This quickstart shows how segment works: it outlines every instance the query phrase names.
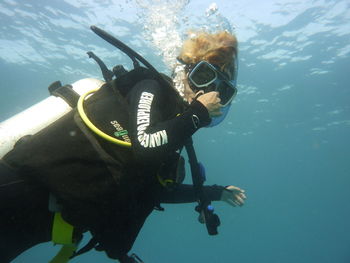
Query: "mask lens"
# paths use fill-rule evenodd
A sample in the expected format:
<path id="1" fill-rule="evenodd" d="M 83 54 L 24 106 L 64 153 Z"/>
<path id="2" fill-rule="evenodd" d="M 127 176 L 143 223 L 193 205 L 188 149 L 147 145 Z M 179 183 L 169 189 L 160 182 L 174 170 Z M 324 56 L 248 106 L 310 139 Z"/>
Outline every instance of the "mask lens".
<path id="1" fill-rule="evenodd" d="M 223 80 L 220 80 L 216 87 L 216 91 L 220 92 L 219 93 L 219 96 L 221 100 L 221 104 L 225 105 L 231 101 L 236 94 L 237 90 L 236 89 L 232 84 L 227 81 Z"/>
<path id="2" fill-rule="evenodd" d="M 208 85 L 211 83 L 216 79 L 217 75 L 216 71 L 207 63 L 203 62 L 201 62 L 193 69 L 189 76 L 190 79 L 193 83 L 195 85 L 198 87 L 200 87 Z"/>

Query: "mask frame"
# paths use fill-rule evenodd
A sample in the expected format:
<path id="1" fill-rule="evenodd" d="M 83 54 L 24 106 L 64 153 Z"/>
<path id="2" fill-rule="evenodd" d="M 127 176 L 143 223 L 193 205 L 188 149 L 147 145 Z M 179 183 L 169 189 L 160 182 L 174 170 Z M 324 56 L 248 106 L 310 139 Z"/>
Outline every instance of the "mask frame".
<path id="1" fill-rule="evenodd" d="M 221 105 L 226 106 L 232 102 L 237 93 L 236 82 L 237 71 L 237 67 L 234 65 L 233 75 L 233 80 L 229 80 L 227 76 L 219 70 L 213 65 L 205 61 L 200 61 L 199 63 L 195 64 L 193 68 L 189 69 L 188 79 L 190 84 L 195 87 L 196 90 L 203 90 L 206 94 L 206 92 L 215 91 L 219 92 L 219 96 L 221 100 Z"/>

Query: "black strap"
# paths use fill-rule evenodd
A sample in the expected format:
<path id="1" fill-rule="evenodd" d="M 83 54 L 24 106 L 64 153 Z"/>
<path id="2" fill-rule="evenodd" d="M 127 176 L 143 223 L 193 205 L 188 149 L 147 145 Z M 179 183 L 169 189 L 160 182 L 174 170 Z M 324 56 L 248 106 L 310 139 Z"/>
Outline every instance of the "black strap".
<path id="1" fill-rule="evenodd" d="M 91 238 L 89 242 L 83 247 L 77 251 L 75 252 L 74 253 L 70 258 L 71 259 L 75 257 L 85 253 L 96 247 L 96 246 L 98 243 L 97 239 L 94 237 L 92 238 Z"/>
<path id="2" fill-rule="evenodd" d="M 201 174 L 199 165 L 196 154 L 194 149 L 193 144 L 192 138 L 190 138 L 186 144 L 185 146 L 189 159 L 189 161 L 191 169 L 192 178 L 195 195 L 198 200 L 202 197 L 203 193 L 202 189 L 203 183 L 203 179 L 201 178 Z"/>
<path id="3" fill-rule="evenodd" d="M 220 220 L 218 216 L 213 212 L 211 205 L 211 201 L 208 197 L 203 190 L 203 184 L 205 180 L 202 176 L 200 166 L 197 159 L 193 144 L 192 138 L 191 137 L 185 145 L 189 160 L 191 170 L 193 185 L 194 190 L 198 205 L 195 209 L 200 215 L 200 217 L 204 217 L 204 221 L 206 225 L 209 235 L 214 235 L 218 234 L 217 228 L 220 224 Z"/>
<path id="4" fill-rule="evenodd" d="M 80 95 L 74 91 L 71 85 L 64 85 L 63 87 L 60 81 L 56 81 L 49 86 L 48 89 L 51 95 L 62 98 L 69 106 L 73 108 L 76 107 L 77 103 L 79 99 Z"/>

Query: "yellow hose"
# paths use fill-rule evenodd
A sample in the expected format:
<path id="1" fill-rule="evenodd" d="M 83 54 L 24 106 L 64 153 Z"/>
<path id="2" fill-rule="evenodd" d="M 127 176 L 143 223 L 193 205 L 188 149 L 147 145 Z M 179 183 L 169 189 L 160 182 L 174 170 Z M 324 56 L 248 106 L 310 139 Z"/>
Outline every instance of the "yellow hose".
<path id="1" fill-rule="evenodd" d="M 84 101 L 87 96 L 99 90 L 99 88 L 89 91 L 81 96 L 80 97 L 78 101 L 77 108 L 79 114 L 82 119 L 87 126 L 96 134 L 106 140 L 112 143 L 125 147 L 131 147 L 131 143 L 120 140 L 110 136 L 97 128 L 89 119 L 85 113 L 83 106 Z"/>

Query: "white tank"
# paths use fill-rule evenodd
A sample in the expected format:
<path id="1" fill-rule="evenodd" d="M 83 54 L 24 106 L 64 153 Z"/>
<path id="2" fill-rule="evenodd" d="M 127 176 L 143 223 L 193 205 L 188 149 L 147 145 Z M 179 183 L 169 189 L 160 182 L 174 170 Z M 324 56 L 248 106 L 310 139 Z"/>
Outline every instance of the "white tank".
<path id="1" fill-rule="evenodd" d="M 54 96 L 51 96 L 47 98 L 23 111 L 0 123 L 0 159 L 13 148 L 14 144 L 22 137 L 26 135 L 33 135 L 49 125 L 73 109 L 62 99 Z M 105 83 L 101 80 L 91 78 L 87 78 L 77 81 L 72 84 L 74 91 L 81 95 L 91 90 L 99 88 Z"/>

